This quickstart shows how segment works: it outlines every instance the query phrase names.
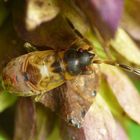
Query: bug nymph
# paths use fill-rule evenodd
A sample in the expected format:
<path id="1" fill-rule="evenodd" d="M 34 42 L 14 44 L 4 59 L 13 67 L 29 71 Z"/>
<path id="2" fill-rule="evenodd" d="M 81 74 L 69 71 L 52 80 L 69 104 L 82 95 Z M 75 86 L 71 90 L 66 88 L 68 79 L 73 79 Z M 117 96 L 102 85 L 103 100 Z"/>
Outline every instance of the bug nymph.
<path id="1" fill-rule="evenodd" d="M 79 75 L 85 73 L 89 70 L 87 68 L 91 63 L 92 58 L 93 59 L 94 55 L 87 50 L 78 49 L 74 48 L 71 48 L 66 51 L 60 51 L 58 54 L 57 52 L 53 50 L 39 51 L 32 52 L 19 57 L 14 59 L 10 62 L 9 63 L 3 71 L 3 79 L 4 85 L 8 91 L 13 93 L 17 93 L 17 95 L 28 96 L 41 94 L 53 89 L 61 85 L 67 80 L 73 79 L 76 75 Z"/>
<path id="2" fill-rule="evenodd" d="M 55 73 L 51 71 L 51 67 L 52 63 L 54 63 L 56 59 L 55 58 L 55 53 L 53 50 L 49 50 L 47 51 L 38 51 L 29 53 L 12 60 L 6 67 L 3 71 L 3 78 L 4 84 L 6 88 L 9 92 L 16 93 L 17 95 L 26 96 L 37 95 L 43 93 L 52 89 L 56 86 L 58 86 L 65 82 L 64 81 L 62 77 L 59 73 Z"/>

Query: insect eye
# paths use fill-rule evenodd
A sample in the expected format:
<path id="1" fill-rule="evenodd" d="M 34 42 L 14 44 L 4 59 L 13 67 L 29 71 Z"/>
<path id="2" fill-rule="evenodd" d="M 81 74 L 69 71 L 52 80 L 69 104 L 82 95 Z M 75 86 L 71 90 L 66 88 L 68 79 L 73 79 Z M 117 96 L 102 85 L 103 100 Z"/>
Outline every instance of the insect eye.
<path id="1" fill-rule="evenodd" d="M 95 55 L 96 54 L 93 54 L 87 51 L 83 51 L 85 52 L 79 52 L 78 55 L 79 62 L 81 67 L 83 67 L 88 65 L 92 62 L 91 61 Z"/>
<path id="2" fill-rule="evenodd" d="M 81 69 L 79 64 L 79 60 L 74 58 L 70 58 L 67 62 L 67 69 L 69 73 L 73 75 L 77 75 L 77 74 L 81 73 Z"/>
<path id="3" fill-rule="evenodd" d="M 67 51 L 66 51 L 64 55 L 64 60 L 67 61 L 72 60 L 70 59 L 76 58 L 74 59 L 78 58 L 78 53 L 75 49 L 71 49 Z"/>

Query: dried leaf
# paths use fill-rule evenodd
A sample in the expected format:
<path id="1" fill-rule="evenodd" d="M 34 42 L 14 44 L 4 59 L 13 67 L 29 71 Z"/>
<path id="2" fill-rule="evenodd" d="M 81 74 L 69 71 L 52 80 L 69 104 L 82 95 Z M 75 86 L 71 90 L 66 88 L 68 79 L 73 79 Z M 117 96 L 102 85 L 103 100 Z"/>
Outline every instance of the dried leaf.
<path id="1" fill-rule="evenodd" d="M 137 46 L 125 32 L 125 31 L 120 28 L 117 33 L 116 36 L 115 40 L 112 40 L 112 44 L 111 42 L 113 48 L 124 57 L 129 61 L 135 64 L 140 65 L 140 51 Z"/>
<path id="2" fill-rule="evenodd" d="M 37 7 L 40 8 L 36 11 L 40 11 L 38 17 L 36 17 L 32 10 L 36 8 L 31 7 L 36 5 L 36 4 L 31 6 L 29 1 L 28 2 L 22 1 L 22 5 L 20 0 L 16 0 L 14 9 L 13 14 L 14 20 L 14 24 L 17 31 L 17 32 L 22 39 L 31 43 L 32 44 L 37 46 L 39 50 L 40 49 L 46 49 L 46 47 L 49 47 L 55 49 L 63 49 L 68 47 L 77 39 L 77 35 L 72 29 L 68 23 L 66 19 L 66 17 L 71 19 L 74 20 L 74 24 L 76 22 L 75 26 L 80 26 L 83 32 L 88 28 L 84 28 L 82 27 L 87 27 L 83 24 L 82 24 L 80 15 L 73 9 L 72 9 L 70 5 L 67 5 L 68 8 L 63 11 L 66 14 L 62 15 L 61 13 L 57 14 L 52 18 L 50 20 L 46 20 L 46 18 L 48 17 L 44 16 L 44 12 L 47 13 L 49 13 L 50 12 L 47 4 L 44 3 L 50 3 L 50 0 L 46 0 L 48 1 L 42 3 L 43 9 L 41 7 Z M 27 27 L 26 23 L 34 24 L 36 25 L 28 25 L 30 28 L 30 26 L 34 26 L 34 29 L 30 30 Z M 54 1 L 51 1 L 52 5 L 50 5 L 51 9 L 53 10 L 56 0 L 52 0 Z M 34 15 L 32 18 L 38 18 L 32 21 L 29 17 L 31 16 L 30 13 Z M 35 20 L 40 20 L 36 23 L 32 22 Z M 31 1 L 36 2 L 35 0 L 29 0 Z M 64 0 L 63 3 L 65 3 Z M 64 7 L 61 5 L 60 5 L 60 6 Z M 19 11 L 18 13 L 16 12 Z M 44 18 L 42 19 L 39 18 Z"/>
<path id="3" fill-rule="evenodd" d="M 31 99 L 29 98 L 21 98 L 18 103 L 17 110 L 17 112 L 15 120 L 15 127 L 14 140 L 34 140 L 35 124 L 35 107 Z"/>
<path id="4" fill-rule="evenodd" d="M 99 31 L 104 38 L 107 39 L 113 36 L 118 26 L 122 12 L 123 6 L 123 0 L 116 0 L 118 1 L 112 0 L 79 0 L 75 0 L 77 4 L 86 14 L 90 21 L 93 28 L 97 27 Z"/>
<path id="5" fill-rule="evenodd" d="M 55 120 L 55 116 L 52 112 L 48 110 L 43 106 L 39 104 L 37 104 L 35 105 L 31 99 L 26 97 L 27 98 L 21 98 L 18 103 L 17 114 L 16 113 L 15 127 L 14 140 L 46 140 L 47 137 L 51 134 L 54 127 Z"/>
<path id="6" fill-rule="evenodd" d="M 101 66 L 102 73 L 104 73 L 106 77 L 106 79 L 109 85 L 117 99 L 119 103 L 126 113 L 134 120 L 138 123 L 140 124 L 140 115 L 139 117 L 140 111 L 140 97 L 137 90 L 128 78 L 123 72 L 116 68 L 115 67 L 103 64 Z"/>
<path id="7" fill-rule="evenodd" d="M 68 126 L 67 126 L 62 123 L 62 127 L 61 131 L 63 139 L 64 140 L 114 140 L 117 138 L 116 135 L 116 127 L 115 122 L 111 113 L 108 107 L 104 101 L 101 97 L 100 95 L 97 95 L 96 99 L 93 103 L 87 114 L 86 114 L 82 128 L 78 129 Z"/>
<path id="8" fill-rule="evenodd" d="M 42 96 L 41 97 L 38 101 L 42 103 L 46 106 L 50 108 L 54 111 L 63 119 L 71 125 L 75 126 L 76 127 L 81 127 L 82 122 L 85 115 L 93 101 L 94 97 L 97 94 L 95 93 L 98 88 L 98 69 L 96 69 L 94 73 L 90 75 L 86 75 L 78 76 L 73 80 L 69 81 L 67 81 L 65 85 L 61 86 L 61 87 L 49 92 Z"/>
<path id="9" fill-rule="evenodd" d="M 23 47 L 23 42 L 18 38 L 16 33 L 11 25 L 12 24 L 11 20 L 6 20 L 8 21 L 4 23 L 6 24 L 3 24 L 2 28 L 0 28 L 0 47 L 1 45 L 0 50 L 0 71 L 1 73 L 4 66 L 5 68 L 5 66 L 11 59 L 20 55 L 24 53 L 25 53 L 25 51 Z"/>

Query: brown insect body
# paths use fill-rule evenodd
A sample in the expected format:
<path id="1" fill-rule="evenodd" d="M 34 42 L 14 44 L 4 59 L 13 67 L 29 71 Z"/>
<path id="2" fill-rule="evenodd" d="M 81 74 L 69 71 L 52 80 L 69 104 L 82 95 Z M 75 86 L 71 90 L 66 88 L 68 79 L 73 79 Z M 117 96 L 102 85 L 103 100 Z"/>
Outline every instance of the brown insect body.
<path id="1" fill-rule="evenodd" d="M 9 92 L 14 93 L 21 96 L 29 96 L 41 94 L 51 90 L 61 85 L 67 80 L 73 79 L 76 75 L 78 75 L 82 74 L 88 70 L 83 69 L 90 65 L 90 61 L 92 60 L 93 55 L 89 52 L 86 50 L 79 50 L 75 48 L 71 48 L 66 51 L 61 51 L 57 53 L 57 52 L 53 50 L 39 51 L 32 52 L 19 57 L 14 59 L 10 62 L 9 63 L 3 71 L 3 81 L 6 88 Z M 82 57 L 87 59 L 87 57 L 90 57 L 84 66 L 81 66 L 84 64 L 81 64 L 80 60 Z M 85 52 L 85 55 L 81 55 L 84 54 Z"/>
<path id="2" fill-rule="evenodd" d="M 9 92 L 15 93 L 18 95 L 22 96 L 26 96 L 37 95 L 53 89 L 56 84 L 58 86 L 64 83 L 64 80 L 62 76 L 58 73 L 53 73 L 51 70 L 51 66 L 53 62 L 54 64 L 55 58 L 55 52 L 51 50 L 47 50 L 49 51 L 38 51 L 29 53 L 14 59 L 10 62 L 4 70 L 3 72 L 3 76 L 4 84 L 6 88 Z"/>

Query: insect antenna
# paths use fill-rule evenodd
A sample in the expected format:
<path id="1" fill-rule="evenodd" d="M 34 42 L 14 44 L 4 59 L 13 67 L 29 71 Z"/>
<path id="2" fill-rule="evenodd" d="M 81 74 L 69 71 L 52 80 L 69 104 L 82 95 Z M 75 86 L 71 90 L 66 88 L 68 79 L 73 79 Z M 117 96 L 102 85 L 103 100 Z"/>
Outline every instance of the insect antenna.
<path id="1" fill-rule="evenodd" d="M 66 20 L 69 25 L 72 29 L 79 37 L 83 39 L 84 38 L 82 34 L 76 29 L 70 20 L 66 17 Z"/>
<path id="2" fill-rule="evenodd" d="M 93 63 L 100 64 L 104 63 L 107 64 L 114 66 L 120 67 L 121 68 L 132 73 L 137 74 L 135 75 L 140 75 L 140 69 L 138 68 L 134 68 L 130 66 L 123 64 L 112 61 L 110 61 L 104 60 L 106 61 L 98 60 L 94 60 Z"/>
<path id="3" fill-rule="evenodd" d="M 79 38 L 82 38 L 80 39 L 84 41 L 88 44 L 91 45 L 91 44 L 88 39 L 87 39 L 76 29 L 72 23 L 69 18 L 65 17 L 65 18 L 67 22 L 71 28 Z"/>

